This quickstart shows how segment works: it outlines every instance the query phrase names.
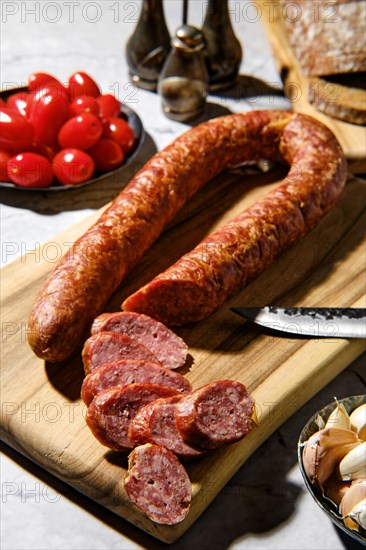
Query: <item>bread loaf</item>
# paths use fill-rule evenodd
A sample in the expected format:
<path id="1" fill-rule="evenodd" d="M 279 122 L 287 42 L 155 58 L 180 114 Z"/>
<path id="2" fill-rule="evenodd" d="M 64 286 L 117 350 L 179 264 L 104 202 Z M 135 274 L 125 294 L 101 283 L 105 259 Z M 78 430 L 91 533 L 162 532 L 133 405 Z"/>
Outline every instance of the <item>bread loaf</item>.
<path id="1" fill-rule="evenodd" d="M 298 60 L 305 76 L 314 76 L 366 71 L 366 51 L 365 36 L 366 4 L 365 0 L 280 0 L 280 8 L 289 41 Z"/>
<path id="2" fill-rule="evenodd" d="M 347 75 L 338 75 L 322 77 L 311 77 L 308 81 L 308 100 L 312 104 L 319 110 L 335 118 L 360 125 L 366 125 L 366 92 L 364 88 L 365 77 L 365 73 L 351 73 Z"/>

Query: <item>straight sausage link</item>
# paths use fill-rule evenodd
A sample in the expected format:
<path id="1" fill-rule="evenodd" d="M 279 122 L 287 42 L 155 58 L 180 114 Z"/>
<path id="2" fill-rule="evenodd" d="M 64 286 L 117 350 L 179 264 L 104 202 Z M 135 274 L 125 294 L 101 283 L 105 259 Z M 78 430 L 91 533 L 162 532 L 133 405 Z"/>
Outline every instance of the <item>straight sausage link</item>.
<path id="1" fill-rule="evenodd" d="M 102 311 L 105 304 L 126 275 L 171 221 L 184 204 L 208 181 L 225 168 L 250 160 L 254 161 L 259 159 L 282 160 L 297 164 L 303 172 L 296 180 L 294 168 L 290 170 L 290 174 L 274 201 L 275 209 L 274 217 L 286 217 L 288 210 L 278 206 L 284 200 L 292 205 L 299 219 L 306 219 L 307 229 L 334 203 L 342 188 L 346 177 L 345 161 L 339 145 L 329 130 L 311 118 L 283 111 L 255 111 L 248 113 L 231 115 L 206 122 L 190 130 L 152 158 L 113 202 L 100 218 L 73 246 L 48 277 L 35 302 L 28 323 L 28 341 L 35 354 L 48 361 L 60 361 L 69 357 L 77 350 L 86 334 L 92 320 Z M 224 270 L 233 271 L 234 283 L 230 290 L 238 287 L 238 276 L 232 266 L 225 265 Z M 137 307 L 139 300 L 126 301 L 126 309 Z M 292 243 L 305 232 L 302 226 L 293 239 L 287 238 Z M 238 260 L 239 265 L 245 263 L 247 258 L 242 254 Z M 193 266 L 203 268 L 199 261 L 194 261 Z M 269 262 L 261 260 L 261 268 Z M 281 233 L 281 228 L 277 228 L 275 233 Z M 248 255 L 254 258 L 255 251 Z"/>

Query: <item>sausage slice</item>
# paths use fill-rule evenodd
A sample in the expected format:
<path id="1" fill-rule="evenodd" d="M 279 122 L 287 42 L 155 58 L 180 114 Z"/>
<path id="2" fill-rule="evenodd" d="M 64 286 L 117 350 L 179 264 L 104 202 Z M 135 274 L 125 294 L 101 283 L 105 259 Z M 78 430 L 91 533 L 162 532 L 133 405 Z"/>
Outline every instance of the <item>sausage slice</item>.
<path id="1" fill-rule="evenodd" d="M 94 436 L 104 445 L 112 449 L 119 451 L 127 451 L 132 448 L 128 436 L 128 431 L 130 423 L 140 408 L 145 405 L 153 401 L 162 397 L 168 397 L 176 395 L 178 392 L 172 388 L 168 388 L 160 385 L 152 384 L 142 384 L 136 383 L 125 386 L 119 386 L 110 390 L 106 390 L 98 394 L 93 400 L 87 411 L 86 421 Z"/>
<path id="2" fill-rule="evenodd" d="M 228 379 L 210 383 L 192 392 L 178 401 L 176 405 L 176 417 L 177 427 L 183 438 L 187 443 L 211 449 L 237 441 L 245 436 L 252 429 L 253 421 L 254 401 L 243 384 Z"/>
<path id="3" fill-rule="evenodd" d="M 181 367 L 185 364 L 187 357 L 188 347 L 182 339 L 162 323 L 146 315 L 133 312 L 117 312 L 103 314 L 96 318 L 93 323 L 91 329 L 91 334 L 95 334 L 102 331 L 108 331 L 126 335 L 136 340 L 150 350 L 156 356 L 163 366 L 169 369 L 176 369 Z"/>
<path id="4" fill-rule="evenodd" d="M 125 481 L 125 489 L 130 499 L 148 518 L 157 523 L 171 525 L 181 522 L 186 516 L 190 508 L 191 496 L 191 485 L 187 472 L 176 456 L 164 447 L 148 443 L 134 449 L 129 456 L 129 464 L 128 471 Z"/>
<path id="5" fill-rule="evenodd" d="M 176 396 L 169 398 L 163 398 L 149 404 L 144 407 L 139 411 L 130 425 L 129 432 L 129 439 L 134 446 L 149 442 L 164 446 L 165 447 L 176 454 L 180 459 L 185 460 L 196 458 L 203 456 L 208 451 L 192 446 L 185 442 L 177 428 L 176 421 L 176 405 L 180 401 L 182 396 Z"/>
<path id="6" fill-rule="evenodd" d="M 104 390 L 119 386 L 135 383 L 143 383 L 158 384 L 163 386 L 170 387 L 182 393 L 187 393 L 191 390 L 191 386 L 188 380 L 183 376 L 173 371 L 166 369 L 158 364 L 143 360 L 139 360 L 121 359 L 123 360 L 102 365 L 86 376 L 82 385 L 81 396 L 85 404 L 89 406 L 95 396 Z"/>
<path id="7" fill-rule="evenodd" d="M 94 335 L 87 339 L 82 350 L 82 357 L 85 373 L 88 374 L 103 364 L 124 359 L 130 359 L 148 361 L 154 363 L 160 364 L 159 361 L 153 353 L 144 346 L 132 338 L 125 335 L 117 334 L 110 332 L 102 332 Z"/>

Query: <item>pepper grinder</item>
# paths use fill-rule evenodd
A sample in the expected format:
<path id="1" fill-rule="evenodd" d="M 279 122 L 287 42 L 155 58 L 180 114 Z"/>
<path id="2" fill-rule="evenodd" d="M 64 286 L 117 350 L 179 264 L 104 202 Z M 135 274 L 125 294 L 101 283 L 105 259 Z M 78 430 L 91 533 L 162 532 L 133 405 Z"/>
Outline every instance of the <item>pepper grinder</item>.
<path id="1" fill-rule="evenodd" d="M 240 43 L 235 35 L 232 27 L 229 13 L 227 0 L 209 0 L 202 30 L 206 44 L 206 63 L 209 75 L 210 90 L 213 91 L 225 88 L 231 86 L 236 80 L 239 70 L 242 58 L 242 48 Z"/>
<path id="2" fill-rule="evenodd" d="M 162 0 L 144 0 L 138 22 L 133 34 L 129 39 L 126 46 L 126 56 L 129 69 L 129 73 L 133 83 L 142 88 L 147 89 L 152 91 L 156 91 L 159 74 L 168 54 L 170 50 L 170 35 L 165 20 Z"/>
<path id="3" fill-rule="evenodd" d="M 179 121 L 185 121 L 196 117 L 203 111 L 208 91 L 208 75 L 204 58 L 204 42 L 202 32 L 195 27 L 183 23 L 177 30 L 172 42 L 172 48 L 165 63 L 158 82 L 158 92 L 162 99 L 162 108 L 167 117 Z"/>

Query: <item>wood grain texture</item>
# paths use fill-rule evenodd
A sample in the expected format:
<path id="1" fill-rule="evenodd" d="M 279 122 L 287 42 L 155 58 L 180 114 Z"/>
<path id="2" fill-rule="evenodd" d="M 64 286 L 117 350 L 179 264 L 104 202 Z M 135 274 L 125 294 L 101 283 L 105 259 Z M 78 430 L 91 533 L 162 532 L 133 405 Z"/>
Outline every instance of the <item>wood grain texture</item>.
<path id="1" fill-rule="evenodd" d="M 259 0 L 261 11 L 261 19 L 271 46 L 278 70 L 282 77 L 284 84 L 284 91 L 291 101 L 294 111 L 310 115 L 320 120 L 331 129 L 339 141 L 349 162 L 349 169 L 353 174 L 364 173 L 366 169 L 365 151 L 366 147 L 366 127 L 357 125 L 329 116 L 317 109 L 315 105 L 310 104 L 308 99 L 309 87 L 312 86 L 310 93 L 314 104 L 324 104 L 329 111 L 331 104 L 331 115 L 336 116 L 337 112 L 341 115 L 349 108 L 350 98 L 345 98 L 343 90 L 337 92 L 336 84 L 323 88 L 316 79 L 311 80 L 305 77 L 298 61 L 290 45 L 284 22 L 286 12 L 280 0 L 269 2 L 265 0 Z M 360 91 L 361 99 L 365 96 Z M 323 94 L 327 94 L 326 100 Z M 364 105 L 362 110 L 364 114 Z"/>
<path id="2" fill-rule="evenodd" d="M 104 448 L 93 436 L 84 421 L 85 409 L 79 397 L 83 374 L 80 356 L 61 364 L 46 364 L 33 355 L 26 342 L 27 318 L 37 291 L 56 260 L 91 223 L 97 214 L 70 229 L 2 270 L 2 369 L 1 384 L 2 410 L 1 425 L 4 441 L 80 491 L 162 541 L 172 542 L 184 533 L 254 450 L 293 413 L 340 372 L 365 349 L 365 341 L 338 339 L 309 339 L 273 336 L 253 327 L 232 313 L 229 306 L 261 306 L 266 304 L 315 306 L 365 307 L 365 244 L 364 240 L 366 189 L 365 181 L 351 177 L 337 205 L 304 240 L 285 254 L 269 269 L 210 318 L 177 331 L 187 342 L 193 363 L 184 372 L 194 387 L 219 379 L 227 378 L 242 381 L 254 395 L 259 421 L 254 431 L 241 442 L 214 452 L 207 457 L 188 465 L 193 491 L 192 509 L 183 523 L 172 527 L 153 524 L 129 503 L 123 487 L 127 457 Z M 251 169 L 223 174 L 211 182 L 190 201 L 169 228 L 140 262 L 108 304 L 107 310 L 117 310 L 125 297 L 188 250 L 207 234 L 265 194 L 284 174 L 283 168 L 275 168 L 271 173 L 259 174 Z"/>

